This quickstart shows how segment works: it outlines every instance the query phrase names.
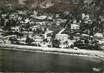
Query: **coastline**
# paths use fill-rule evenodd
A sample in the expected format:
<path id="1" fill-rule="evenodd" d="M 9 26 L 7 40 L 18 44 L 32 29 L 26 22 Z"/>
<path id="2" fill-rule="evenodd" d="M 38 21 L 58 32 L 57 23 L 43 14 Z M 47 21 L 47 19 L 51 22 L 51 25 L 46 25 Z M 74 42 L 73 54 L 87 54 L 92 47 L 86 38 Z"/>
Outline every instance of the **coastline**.
<path id="1" fill-rule="evenodd" d="M 67 54 L 71 55 L 82 56 L 93 57 L 100 58 L 103 62 L 104 60 L 104 52 L 102 51 L 90 50 L 86 50 L 82 49 L 84 50 L 80 49 L 75 49 L 67 48 L 69 49 L 55 48 L 43 47 L 29 46 L 25 45 L 21 45 L 7 44 L 0 44 L 0 49 L 13 50 L 22 51 L 35 52 L 43 52 L 48 53 L 61 54 Z"/>

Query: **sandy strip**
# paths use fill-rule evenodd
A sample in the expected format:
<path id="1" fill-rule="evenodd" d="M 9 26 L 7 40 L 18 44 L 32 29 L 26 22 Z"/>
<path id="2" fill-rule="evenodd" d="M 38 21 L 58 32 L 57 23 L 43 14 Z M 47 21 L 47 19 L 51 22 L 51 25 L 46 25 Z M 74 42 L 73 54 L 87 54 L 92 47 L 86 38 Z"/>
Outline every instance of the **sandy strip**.
<path id="1" fill-rule="evenodd" d="M 88 50 L 84 50 L 80 49 L 75 50 L 70 48 L 68 49 L 55 48 L 41 47 L 32 46 L 20 45 L 6 44 L 2 45 L 4 44 L 0 44 L 0 47 L 2 47 L 9 50 L 15 50 L 28 51 L 34 52 L 35 51 L 40 51 L 41 53 L 41 51 L 49 53 L 49 52 L 60 53 L 65 53 L 73 55 L 84 56 L 88 56 L 101 58 L 104 62 L 104 51 Z"/>

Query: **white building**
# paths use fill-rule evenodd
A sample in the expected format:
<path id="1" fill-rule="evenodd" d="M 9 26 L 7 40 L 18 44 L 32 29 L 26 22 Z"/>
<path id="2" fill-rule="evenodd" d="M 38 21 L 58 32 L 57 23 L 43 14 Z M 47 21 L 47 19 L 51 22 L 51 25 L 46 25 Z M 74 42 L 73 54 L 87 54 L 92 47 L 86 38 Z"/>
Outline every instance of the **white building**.
<path id="1" fill-rule="evenodd" d="M 79 25 L 75 24 L 71 24 L 71 30 L 77 30 L 81 27 Z"/>

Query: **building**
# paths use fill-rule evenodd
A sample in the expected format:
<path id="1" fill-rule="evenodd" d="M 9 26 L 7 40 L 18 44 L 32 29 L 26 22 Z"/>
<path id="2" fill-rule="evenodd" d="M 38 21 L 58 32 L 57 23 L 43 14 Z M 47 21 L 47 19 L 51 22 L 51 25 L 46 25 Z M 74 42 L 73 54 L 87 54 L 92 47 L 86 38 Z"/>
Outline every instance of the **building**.
<path id="1" fill-rule="evenodd" d="M 79 25 L 75 24 L 71 24 L 71 30 L 77 30 L 81 27 Z"/>

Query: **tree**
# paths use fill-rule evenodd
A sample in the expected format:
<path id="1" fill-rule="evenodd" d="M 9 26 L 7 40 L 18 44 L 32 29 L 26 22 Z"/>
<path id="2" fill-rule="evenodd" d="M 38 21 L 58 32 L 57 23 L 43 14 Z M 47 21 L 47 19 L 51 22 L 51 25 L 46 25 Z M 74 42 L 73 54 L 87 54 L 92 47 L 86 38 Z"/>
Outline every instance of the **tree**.
<path id="1" fill-rule="evenodd" d="M 90 29 L 89 30 L 92 35 L 93 33 L 103 31 L 103 24 L 104 26 L 103 21 L 102 23 L 100 18 L 99 20 L 99 16 L 104 16 L 103 14 L 104 10 L 104 1 L 102 0 L 91 0 L 90 2 L 86 0 L 88 2 L 84 2 L 84 0 L 83 0 L 80 7 L 79 8 L 79 13 L 86 13 L 90 15 L 90 18 L 92 22 L 92 24 L 88 25 L 87 25 Z M 98 31 L 95 29 L 100 29 Z M 85 31 L 87 29 L 86 27 Z M 82 27 L 84 27 L 83 25 Z"/>
<path id="2" fill-rule="evenodd" d="M 24 1 L 24 2 L 27 7 L 31 7 L 34 2 L 34 0 L 28 0 Z"/>

